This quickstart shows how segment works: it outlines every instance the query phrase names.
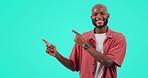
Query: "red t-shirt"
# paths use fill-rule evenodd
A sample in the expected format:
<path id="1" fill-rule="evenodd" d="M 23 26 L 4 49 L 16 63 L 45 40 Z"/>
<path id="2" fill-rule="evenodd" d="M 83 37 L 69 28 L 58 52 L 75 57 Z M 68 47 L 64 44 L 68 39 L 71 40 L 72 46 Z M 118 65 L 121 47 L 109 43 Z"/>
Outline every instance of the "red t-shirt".
<path id="1" fill-rule="evenodd" d="M 115 32 L 111 30 L 108 27 L 108 29 L 105 40 L 104 39 L 103 48 L 103 54 L 107 55 L 109 57 L 114 61 L 114 64 L 109 67 L 104 67 L 103 69 L 103 73 L 101 77 L 104 78 L 116 78 L 117 76 L 117 66 L 121 66 L 124 59 L 124 58 L 126 51 L 126 41 L 125 37 L 121 33 Z M 95 70 L 95 59 L 85 50 L 81 47 L 76 44 L 75 44 L 71 53 L 70 58 L 74 64 L 73 67 L 76 71 L 80 71 L 80 78 L 94 78 Z M 96 48 L 96 40 L 94 34 L 95 34 L 93 29 L 92 31 L 91 29 L 91 31 L 83 33 L 82 35 L 85 40 L 94 48 Z"/>

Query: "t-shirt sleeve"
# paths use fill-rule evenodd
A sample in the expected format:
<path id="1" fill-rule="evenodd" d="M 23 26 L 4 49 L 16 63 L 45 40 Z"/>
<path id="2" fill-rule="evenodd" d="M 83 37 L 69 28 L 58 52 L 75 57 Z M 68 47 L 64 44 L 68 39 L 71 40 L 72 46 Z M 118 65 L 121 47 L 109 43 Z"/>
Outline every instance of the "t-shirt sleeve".
<path id="1" fill-rule="evenodd" d="M 123 62 L 126 51 L 126 39 L 125 38 L 121 33 L 119 37 L 118 35 L 118 37 L 110 47 L 109 52 L 108 51 L 107 56 L 111 58 L 117 66 L 121 67 L 122 63 Z"/>
<path id="2" fill-rule="evenodd" d="M 80 46 L 79 46 L 76 44 L 75 44 L 69 57 L 70 59 L 73 63 L 73 69 L 77 71 L 79 71 L 79 56 Z"/>

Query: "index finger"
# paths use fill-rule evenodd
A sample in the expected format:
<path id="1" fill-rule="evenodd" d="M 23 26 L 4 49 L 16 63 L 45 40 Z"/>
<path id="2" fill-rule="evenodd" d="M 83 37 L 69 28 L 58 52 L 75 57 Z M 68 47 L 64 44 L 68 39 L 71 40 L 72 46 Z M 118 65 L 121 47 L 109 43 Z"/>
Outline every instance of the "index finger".
<path id="1" fill-rule="evenodd" d="M 71 31 L 78 35 L 82 35 L 80 34 L 74 30 Z"/>
<path id="2" fill-rule="evenodd" d="M 47 44 L 49 44 L 45 39 L 41 39 Z"/>

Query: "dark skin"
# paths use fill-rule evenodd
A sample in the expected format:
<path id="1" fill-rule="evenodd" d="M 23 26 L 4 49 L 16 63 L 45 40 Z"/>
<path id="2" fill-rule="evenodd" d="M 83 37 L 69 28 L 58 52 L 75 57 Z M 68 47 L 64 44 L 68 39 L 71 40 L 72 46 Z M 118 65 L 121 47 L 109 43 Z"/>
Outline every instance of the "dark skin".
<path id="1" fill-rule="evenodd" d="M 46 44 L 46 51 L 49 55 L 53 56 L 59 60 L 64 66 L 73 71 L 76 71 L 71 67 L 73 66 L 73 62 L 70 60 L 64 57 L 60 54 L 59 53 L 54 45 L 50 44 L 50 43 L 43 39 L 42 39 Z"/>
<path id="2" fill-rule="evenodd" d="M 96 34 L 105 33 L 106 33 L 107 29 L 107 26 L 103 26 L 103 25 L 105 22 L 109 17 L 109 15 L 105 6 L 101 4 L 99 4 L 95 5 L 92 9 L 92 14 L 91 18 L 93 22 L 94 20 L 95 25 L 96 23 L 95 30 Z M 74 71 L 73 67 L 71 66 L 73 66 L 73 62 L 71 60 L 64 57 L 60 54 L 59 53 L 54 45 L 50 44 L 50 43 L 43 39 L 43 40 L 46 44 L 46 52 L 50 55 L 55 57 L 66 67 L 73 71 Z M 91 54 L 94 59 L 102 64 L 106 67 L 109 67 L 114 63 L 112 59 L 110 59 L 107 55 L 103 54 L 92 47 L 90 46 L 87 50 L 89 54 Z M 77 32 L 78 31 L 72 30 L 72 33 L 73 31 L 76 35 L 75 40 L 74 38 L 75 43 L 82 47 L 83 47 L 83 46 L 86 42 L 82 36 L 82 35 Z M 99 28 L 100 27 L 102 28 Z"/>
<path id="3" fill-rule="evenodd" d="M 108 12 L 107 11 L 106 7 L 105 6 L 101 4 L 99 4 L 95 5 L 92 9 L 92 14 L 91 18 L 94 23 L 96 24 L 95 29 L 96 34 L 98 34 L 105 33 L 107 30 L 107 26 L 102 27 L 103 28 L 97 28 L 100 27 L 104 24 L 109 17 L 110 16 Z M 101 20 L 102 21 L 98 23 L 97 20 Z"/>

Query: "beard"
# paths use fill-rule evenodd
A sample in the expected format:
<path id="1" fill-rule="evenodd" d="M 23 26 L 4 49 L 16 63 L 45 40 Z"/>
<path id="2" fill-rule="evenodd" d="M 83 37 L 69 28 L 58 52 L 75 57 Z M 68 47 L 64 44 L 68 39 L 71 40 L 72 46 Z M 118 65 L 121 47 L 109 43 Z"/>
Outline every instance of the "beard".
<path id="1" fill-rule="evenodd" d="M 97 26 L 97 24 L 92 20 L 93 25 L 98 28 L 102 28 L 106 26 L 108 22 L 108 19 L 106 19 L 106 20 L 102 26 Z"/>

